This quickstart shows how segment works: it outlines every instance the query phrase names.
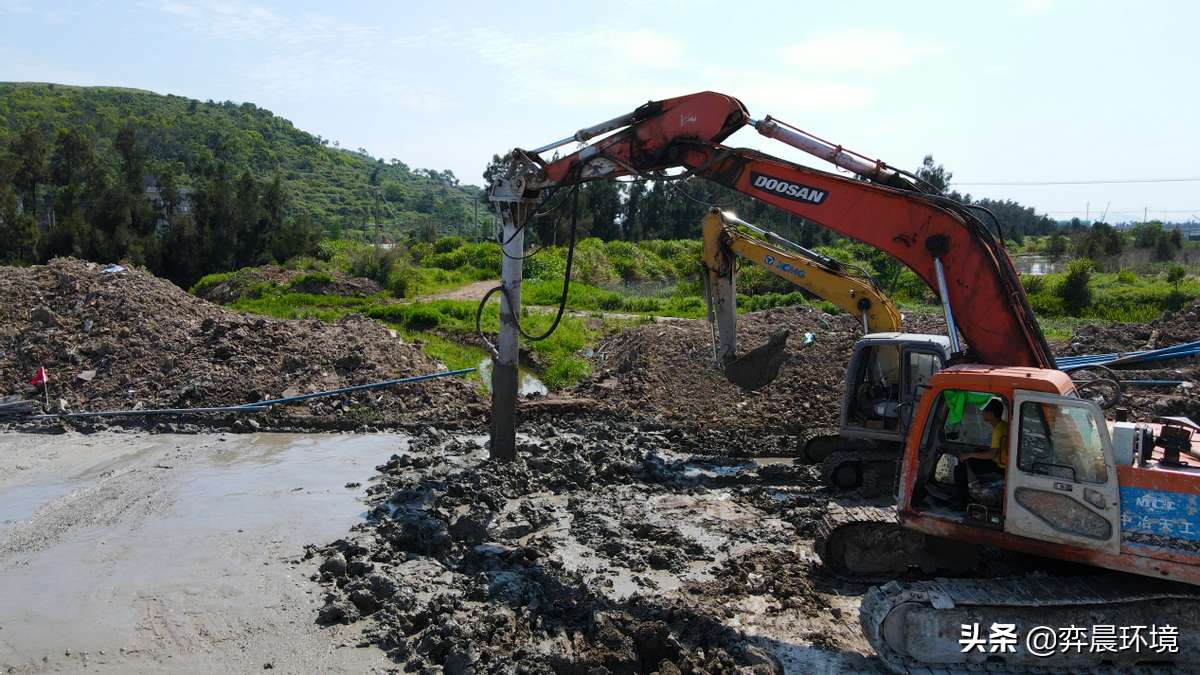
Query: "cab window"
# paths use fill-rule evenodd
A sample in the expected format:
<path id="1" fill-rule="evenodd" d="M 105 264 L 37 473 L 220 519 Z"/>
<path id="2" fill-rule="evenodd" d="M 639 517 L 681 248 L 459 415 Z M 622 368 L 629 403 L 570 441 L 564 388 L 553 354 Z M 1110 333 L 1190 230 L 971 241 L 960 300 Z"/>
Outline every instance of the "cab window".
<path id="1" fill-rule="evenodd" d="M 975 450 L 991 446 L 992 428 L 982 417 L 982 408 L 996 395 L 989 393 L 959 390 L 944 390 L 935 403 L 931 420 L 923 439 L 921 456 L 923 466 L 937 483 L 952 484 L 954 467 L 957 463 L 956 457 L 946 452 L 954 447 Z"/>
<path id="2" fill-rule="evenodd" d="M 1018 458 L 1018 468 L 1027 473 L 1050 476 L 1076 482 L 1103 483 L 1107 482 L 1107 472 L 1104 460 L 1103 443 L 1095 418 L 1087 408 L 1026 401 L 1021 404 Z"/>
<path id="3" fill-rule="evenodd" d="M 898 429 L 898 407 L 900 376 L 900 350 L 898 345 L 876 345 L 868 348 L 855 375 L 852 405 L 850 418 L 865 427 L 879 429 Z"/>
<path id="4" fill-rule="evenodd" d="M 929 352 L 909 351 L 906 356 L 907 376 L 907 394 L 914 395 L 918 392 L 920 387 L 928 385 L 929 379 L 941 369 L 941 360 L 937 355 Z"/>
<path id="5" fill-rule="evenodd" d="M 992 427 L 983 420 L 982 411 L 985 404 L 993 398 L 994 394 L 957 390 L 945 390 L 942 395 L 941 404 L 946 406 L 947 410 L 941 430 L 940 440 L 979 446 L 991 445 Z"/>

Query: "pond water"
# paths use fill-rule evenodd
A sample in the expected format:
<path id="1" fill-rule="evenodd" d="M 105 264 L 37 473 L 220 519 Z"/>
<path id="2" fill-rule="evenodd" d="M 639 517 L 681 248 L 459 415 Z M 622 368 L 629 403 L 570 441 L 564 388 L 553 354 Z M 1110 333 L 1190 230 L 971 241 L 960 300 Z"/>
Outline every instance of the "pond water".
<path id="1" fill-rule="evenodd" d="M 1015 268 L 1021 274 L 1041 275 L 1059 272 L 1060 262 L 1052 261 L 1048 256 L 1037 254 L 1023 254 L 1012 257 Z"/>
<path id="2" fill-rule="evenodd" d="M 534 394 L 548 395 L 548 389 L 545 384 L 540 381 L 535 374 L 522 367 L 518 367 L 519 376 L 518 395 L 523 396 Z M 490 392 L 492 365 L 492 357 L 486 357 L 478 364 L 478 372 L 486 390 Z"/>

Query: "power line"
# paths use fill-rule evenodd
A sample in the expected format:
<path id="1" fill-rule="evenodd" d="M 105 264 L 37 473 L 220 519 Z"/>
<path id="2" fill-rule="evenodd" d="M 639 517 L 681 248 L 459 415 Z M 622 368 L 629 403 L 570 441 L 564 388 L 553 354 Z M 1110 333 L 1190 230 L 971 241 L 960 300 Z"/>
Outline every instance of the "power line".
<path id="1" fill-rule="evenodd" d="M 1200 177 L 1181 177 L 1179 178 L 1155 178 L 1133 179 L 1100 179 L 1056 181 L 995 181 L 973 182 L 951 182 L 955 186 L 1042 186 L 1071 185 L 1114 184 L 1157 183 L 1200 182 Z"/>
<path id="2" fill-rule="evenodd" d="M 1153 214 L 1193 214 L 1200 209 L 1109 209 L 1109 214 L 1139 214 L 1143 211 L 1149 211 Z M 1048 211 L 1044 213 L 1053 214 L 1081 214 L 1087 212 L 1083 209 L 1066 209 L 1068 210 Z"/>

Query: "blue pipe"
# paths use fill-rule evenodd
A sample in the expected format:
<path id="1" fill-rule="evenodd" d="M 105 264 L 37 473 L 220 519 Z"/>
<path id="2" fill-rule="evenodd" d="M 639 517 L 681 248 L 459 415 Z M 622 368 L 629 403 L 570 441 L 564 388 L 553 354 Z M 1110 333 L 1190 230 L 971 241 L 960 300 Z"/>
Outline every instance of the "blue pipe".
<path id="1" fill-rule="evenodd" d="M 36 420 L 67 417 L 114 417 L 164 415 L 176 415 L 208 413 L 243 412 L 261 412 L 274 405 L 336 395 L 351 392 L 369 390 L 474 372 L 476 367 L 434 373 L 352 386 L 331 390 L 238 405 L 196 408 L 153 409 L 64 413 L 50 413 L 35 415 L 30 418 Z"/>
<path id="2" fill-rule="evenodd" d="M 349 392 L 370 390 L 402 384 L 422 381 L 444 377 L 466 374 L 475 371 L 474 367 L 395 379 L 360 385 L 349 386 L 337 389 L 257 402 L 231 407 L 235 410 L 246 408 L 268 406 L 336 395 Z"/>

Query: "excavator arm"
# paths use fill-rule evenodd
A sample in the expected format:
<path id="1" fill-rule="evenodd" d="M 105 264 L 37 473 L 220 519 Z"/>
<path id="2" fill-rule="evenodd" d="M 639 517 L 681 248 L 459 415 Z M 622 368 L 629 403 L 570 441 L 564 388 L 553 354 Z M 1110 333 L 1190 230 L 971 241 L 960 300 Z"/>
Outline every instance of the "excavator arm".
<path id="1" fill-rule="evenodd" d="M 548 191 L 593 180 L 633 176 L 669 181 L 692 175 L 711 180 L 884 251 L 898 259 L 939 292 L 946 310 L 952 342 L 960 329 L 973 353 L 973 360 L 990 364 L 1054 368 L 1054 362 L 1001 238 L 967 207 L 937 195 L 920 192 L 917 181 L 881 162 L 867 160 L 768 117 L 754 122 L 739 100 L 711 91 L 644 104 L 631 113 L 580 131 L 570 137 L 530 151 L 512 150 L 506 172 L 493 183 L 492 198 L 505 217 L 521 226 Z M 720 142 L 747 124 L 764 134 L 827 160 L 860 176 L 863 180 L 810 168 L 753 150 L 727 147 Z M 605 134 L 610 134 L 570 154 L 547 161 L 540 154 L 574 141 L 585 142 Z M 682 174 L 663 173 L 682 168 Z"/>
<path id="2" fill-rule="evenodd" d="M 901 316 L 890 300 L 869 277 L 857 274 L 840 262 L 806 249 L 774 233 L 763 230 L 718 209 L 712 209 L 702 220 L 703 254 L 702 264 L 705 270 L 705 287 L 710 321 L 715 325 L 717 334 L 715 360 L 733 382 L 748 388 L 758 388 L 772 379 L 782 359 L 769 347 L 752 350 L 741 358 L 737 358 L 735 264 L 738 257 L 753 262 L 776 276 L 836 305 L 848 314 L 861 318 L 865 332 L 900 331 Z M 766 241 L 755 237 L 743 230 L 761 235 Z"/>
<path id="3" fill-rule="evenodd" d="M 781 237 L 740 220 L 730 213 L 713 209 L 702 218 L 703 263 L 714 304 L 714 314 L 727 322 L 736 312 L 736 295 L 734 278 L 735 256 L 751 261 L 776 276 L 837 306 L 848 314 L 861 318 L 865 332 L 892 332 L 901 330 L 901 317 L 895 306 L 871 278 L 855 272 L 838 261 L 808 250 Z M 722 345 L 719 356 L 724 360 L 735 353 L 734 343 L 725 339 L 725 325 L 721 325 Z M 767 242 L 741 230 L 746 229 L 764 236 Z"/>

